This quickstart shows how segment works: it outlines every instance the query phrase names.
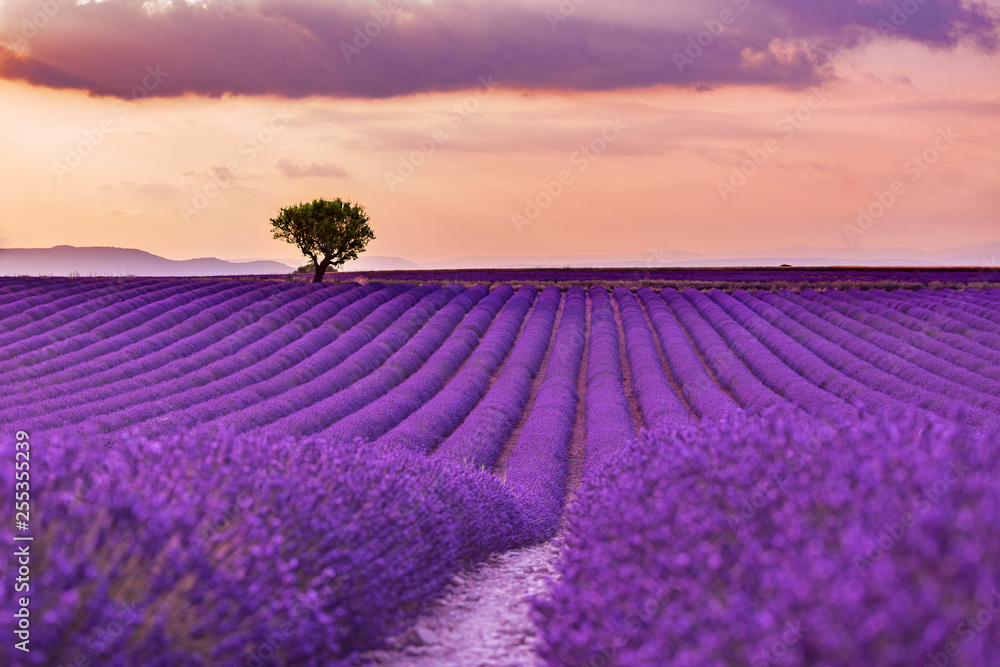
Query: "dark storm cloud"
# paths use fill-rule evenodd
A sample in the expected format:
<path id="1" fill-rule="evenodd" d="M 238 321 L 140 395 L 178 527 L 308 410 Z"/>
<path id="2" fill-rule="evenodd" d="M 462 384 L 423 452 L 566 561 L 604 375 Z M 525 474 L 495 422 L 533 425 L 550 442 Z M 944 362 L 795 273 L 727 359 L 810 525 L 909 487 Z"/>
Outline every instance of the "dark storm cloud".
<path id="1" fill-rule="evenodd" d="M 678 13 L 677 5 L 658 7 L 642 0 L 614 4 L 613 20 L 593 10 L 597 0 L 565 0 L 531 5 L 460 1 L 363 3 L 269 0 L 250 5 L 244 0 L 209 0 L 207 5 L 110 0 L 76 6 L 69 0 L 22 0 L 0 8 L 0 76 L 45 87 L 81 89 L 97 95 L 142 96 L 219 95 L 224 94 L 382 98 L 415 93 L 473 88 L 487 75 L 504 87 L 593 91 L 664 84 L 702 89 L 731 84 L 757 84 L 801 88 L 829 77 L 831 58 L 876 39 L 905 39 L 944 49 L 965 40 L 984 50 L 995 51 L 998 20 L 994 8 L 951 0 L 714 0 Z M 147 85 L 150 70 L 163 73 L 152 89 Z"/>

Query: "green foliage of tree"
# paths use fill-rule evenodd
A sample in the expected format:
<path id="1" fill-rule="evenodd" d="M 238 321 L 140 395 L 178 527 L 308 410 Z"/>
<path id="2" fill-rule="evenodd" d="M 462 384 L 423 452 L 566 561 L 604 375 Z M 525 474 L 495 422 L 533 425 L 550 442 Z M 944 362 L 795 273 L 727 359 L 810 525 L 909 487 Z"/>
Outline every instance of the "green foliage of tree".
<path id="1" fill-rule="evenodd" d="M 315 271 L 314 282 L 321 282 L 326 271 L 331 267 L 335 269 L 347 261 L 355 259 L 376 236 L 369 225 L 369 216 L 361 205 L 337 198 L 331 201 L 319 199 L 282 208 L 278 216 L 270 220 L 274 238 L 287 241 L 299 247 L 305 256 L 309 258 Z"/>

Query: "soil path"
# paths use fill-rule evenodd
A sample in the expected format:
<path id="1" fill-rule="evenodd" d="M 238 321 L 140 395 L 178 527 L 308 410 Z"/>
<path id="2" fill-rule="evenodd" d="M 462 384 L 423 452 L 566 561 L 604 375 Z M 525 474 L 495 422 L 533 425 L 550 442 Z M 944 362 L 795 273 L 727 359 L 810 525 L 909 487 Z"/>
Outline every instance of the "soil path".
<path id="1" fill-rule="evenodd" d="M 534 650 L 537 637 L 527 598 L 544 594 L 554 579 L 561 537 L 547 543 L 494 555 L 472 569 L 456 576 L 448 591 L 428 608 L 411 628 L 399 636 L 388 639 L 389 650 L 368 652 L 361 657 L 361 664 L 391 667 L 543 667 Z M 574 430 L 569 447 L 569 473 L 566 501 L 571 502 L 579 483 L 585 454 L 585 396 L 591 316 L 589 295 L 586 306 L 585 345 L 577 384 L 579 395 Z M 509 439 L 495 471 L 501 472 L 531 408 L 544 377 L 565 303 L 564 294 L 542 366 L 533 383 L 529 400 L 521 419 Z"/>
<path id="2" fill-rule="evenodd" d="M 494 555 L 475 568 L 456 576 L 448 592 L 425 612 L 414 626 L 401 635 L 388 640 L 392 650 L 370 652 L 362 656 L 362 664 L 397 667 L 542 667 L 535 653 L 536 631 L 529 615 L 528 597 L 544 593 L 555 572 L 556 547 L 552 542 Z"/>

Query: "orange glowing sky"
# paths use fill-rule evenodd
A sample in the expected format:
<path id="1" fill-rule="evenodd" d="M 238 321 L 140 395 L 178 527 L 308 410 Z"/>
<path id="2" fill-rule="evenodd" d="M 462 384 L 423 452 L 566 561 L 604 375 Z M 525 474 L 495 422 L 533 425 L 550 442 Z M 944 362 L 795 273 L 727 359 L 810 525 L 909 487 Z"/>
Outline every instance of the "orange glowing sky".
<path id="1" fill-rule="evenodd" d="M 489 57 L 468 46 L 482 74 L 430 73 L 413 92 L 398 94 L 393 82 L 369 95 L 350 81 L 326 91 L 323 73 L 282 89 L 283 74 L 255 89 L 251 69 L 222 70 L 207 84 L 178 81 L 194 75 L 166 45 L 159 63 L 156 43 L 133 61 L 129 44 L 107 41 L 108 59 L 120 52 L 123 64 L 99 86 L 92 71 L 69 66 L 87 24 L 68 20 L 92 4 L 65 8 L 65 23 L 52 19 L 51 37 L 42 31 L 19 52 L 0 49 L 0 152 L 0 247 L 130 246 L 175 259 L 198 257 L 300 259 L 297 249 L 271 238 L 268 221 L 282 206 L 318 197 L 351 199 L 365 204 L 377 235 L 367 254 L 430 262 L 471 255 L 526 256 L 637 254 L 668 251 L 733 252 L 796 246 L 936 249 L 1000 239 L 1000 57 L 985 37 L 943 45 L 931 39 L 873 38 L 829 49 L 809 75 L 738 78 L 705 58 L 706 82 L 656 80 L 655 68 L 590 76 L 590 68 L 576 64 L 563 71 L 545 55 L 531 56 L 553 68 L 550 79 L 513 67 L 506 56 L 489 69 Z M 761 57 L 783 67 L 816 47 L 808 35 L 793 40 L 770 39 L 767 53 L 744 47 L 740 68 L 754 67 Z M 0 4 L 0 23 L 9 35 L 35 3 Z M 894 180 L 898 193 L 863 233 L 856 228 L 859 206 L 879 213 L 878 198 L 888 203 Z M 124 73 L 130 61 L 148 99 L 132 101 Z M 593 32 L 583 33 L 592 52 L 626 48 Z M 567 18 L 599 24 L 610 3 L 593 0 L 589 15 Z M 463 58 L 463 40 L 454 40 L 433 67 Z M 238 59 L 249 54 L 223 44 L 215 57 Z M 530 4 L 545 26 L 548 2 Z M 998 15 L 994 5 L 980 5 L 983 15 Z M 161 65 L 155 77 L 143 65 Z"/>

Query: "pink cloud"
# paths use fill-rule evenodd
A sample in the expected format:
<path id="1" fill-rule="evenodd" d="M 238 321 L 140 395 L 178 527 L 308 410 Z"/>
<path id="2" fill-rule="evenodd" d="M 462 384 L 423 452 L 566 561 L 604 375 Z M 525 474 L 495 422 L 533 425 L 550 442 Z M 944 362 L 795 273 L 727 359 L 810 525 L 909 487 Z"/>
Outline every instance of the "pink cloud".
<path id="1" fill-rule="evenodd" d="M 287 178 L 324 177 L 343 177 L 348 175 L 347 170 L 340 166 L 332 163 L 318 163 L 302 164 L 294 162 L 286 158 L 282 158 L 274 165 L 277 172 Z"/>
<path id="2" fill-rule="evenodd" d="M 36 21 L 38 5 L 26 1 L 5 4 L 0 12 L 0 43 L 0 77 L 40 86 L 87 90 L 90 94 L 128 96 L 146 81 L 149 66 L 166 74 L 145 96 L 246 94 L 295 98 L 313 96 L 376 98 L 475 87 L 478 77 L 493 74 L 501 85 L 528 89 L 605 90 L 662 85 L 707 89 L 728 84 L 775 85 L 799 89 L 829 78 L 832 57 L 877 39 L 917 41 L 938 48 L 951 48 L 963 40 L 987 51 L 996 51 L 998 16 L 989 6 L 950 0 L 717 0 L 699 6 L 703 18 L 679 20 L 666 5 L 650 19 L 648 6 L 633 0 L 617 3 L 614 21 L 583 11 L 566 14 L 519 5 L 442 0 L 431 4 L 391 0 L 385 4 L 333 3 L 314 0 L 268 0 L 251 5 L 238 0 L 212 0 L 205 6 L 176 3 L 151 11 L 135 0 L 109 0 L 81 5 L 64 5 L 50 18 Z M 644 20 L 632 20 L 642 8 Z"/>

